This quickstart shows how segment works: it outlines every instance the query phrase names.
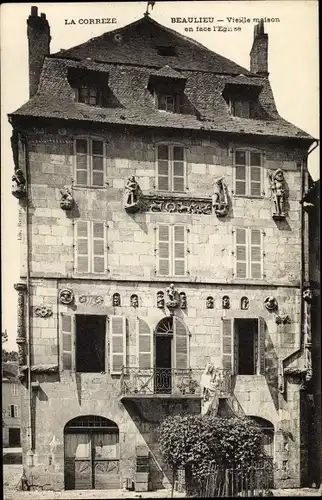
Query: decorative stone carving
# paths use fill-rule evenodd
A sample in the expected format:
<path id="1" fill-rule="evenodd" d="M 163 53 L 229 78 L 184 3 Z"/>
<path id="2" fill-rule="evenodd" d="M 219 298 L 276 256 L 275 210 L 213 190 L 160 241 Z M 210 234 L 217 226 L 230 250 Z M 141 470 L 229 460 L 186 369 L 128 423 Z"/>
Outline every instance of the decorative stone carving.
<path id="1" fill-rule="evenodd" d="M 187 301 L 185 292 L 180 292 L 179 297 L 180 295 L 180 308 L 182 309 L 186 309 L 187 307 Z"/>
<path id="2" fill-rule="evenodd" d="M 214 307 L 214 300 L 212 296 L 208 296 L 206 300 L 206 308 L 209 309 L 213 309 Z"/>
<path id="3" fill-rule="evenodd" d="M 83 294 L 79 296 L 79 301 L 81 304 L 92 305 L 100 305 L 104 303 L 104 299 L 102 296 L 98 295 L 87 295 Z"/>
<path id="4" fill-rule="evenodd" d="M 249 299 L 245 296 L 241 298 L 241 309 L 244 310 L 248 310 L 249 306 Z"/>
<path id="5" fill-rule="evenodd" d="M 69 187 L 65 186 L 64 188 L 60 189 L 61 198 L 60 201 L 60 206 L 62 209 L 67 211 L 72 209 L 74 202 L 71 189 Z"/>
<path id="6" fill-rule="evenodd" d="M 272 296 L 267 296 L 264 301 L 264 305 L 268 311 L 272 312 L 278 308 L 278 304 L 276 298 Z"/>
<path id="7" fill-rule="evenodd" d="M 124 203 L 124 207 L 127 212 L 135 212 L 139 210 L 139 202 L 141 195 L 141 190 L 139 185 L 136 180 L 134 174 L 128 178 L 128 179 L 125 185 Z"/>
<path id="8" fill-rule="evenodd" d="M 59 292 L 59 301 L 63 304 L 68 305 L 74 302 L 74 294 L 72 290 L 68 288 L 64 288 L 66 289 L 61 289 Z"/>
<path id="9" fill-rule="evenodd" d="M 24 365 L 26 361 L 25 350 L 26 337 L 25 334 L 25 294 L 27 287 L 25 283 L 20 282 L 14 285 L 15 290 L 18 292 L 17 311 L 17 335 L 16 342 L 18 346 L 18 359 L 19 365 Z"/>
<path id="10" fill-rule="evenodd" d="M 164 294 L 164 292 L 163 291 L 159 291 L 158 293 L 157 291 L 157 307 L 161 309 L 163 309 L 165 305 Z"/>
<path id="11" fill-rule="evenodd" d="M 166 290 L 167 295 L 167 299 L 166 306 L 171 310 L 179 306 L 180 298 L 178 293 L 176 289 L 175 290 L 175 285 L 172 283 Z"/>
<path id="12" fill-rule="evenodd" d="M 289 315 L 277 315 L 275 319 L 276 323 L 276 324 L 280 325 L 281 324 L 289 324 L 291 323 L 291 319 Z"/>
<path id="13" fill-rule="evenodd" d="M 139 305 L 138 296 L 136 294 L 132 294 L 134 295 L 131 295 L 130 302 L 131 300 L 131 306 L 135 308 L 137 308 Z"/>
<path id="14" fill-rule="evenodd" d="M 230 298 L 227 296 L 223 296 L 222 301 L 222 308 L 225 309 L 229 309 L 230 307 Z"/>
<path id="15" fill-rule="evenodd" d="M 227 186 L 224 180 L 224 177 L 220 177 L 222 178 L 217 179 L 214 185 L 213 206 L 215 213 L 218 217 L 223 217 L 227 215 L 229 211 L 228 190 Z"/>
<path id="16" fill-rule="evenodd" d="M 305 353 L 305 363 L 306 373 L 305 377 L 306 383 L 310 381 L 312 377 L 312 361 L 311 357 L 312 339 L 311 314 L 312 303 L 313 297 L 313 293 L 310 288 L 306 288 L 303 293 L 303 297 L 304 301 L 303 308 L 304 315 L 303 320 L 304 347 Z"/>
<path id="17" fill-rule="evenodd" d="M 159 196 L 146 195 L 141 197 L 139 205 L 140 210 L 145 211 L 155 212 L 180 213 L 206 215 L 212 215 L 212 200 L 208 198 L 184 198 L 172 195 L 167 196 L 157 195 Z"/>
<path id="18" fill-rule="evenodd" d="M 35 308 L 35 315 L 39 317 L 45 318 L 49 317 L 53 315 L 53 311 L 52 308 L 45 306 L 39 306 Z"/>
<path id="19" fill-rule="evenodd" d="M 113 299 L 112 303 L 114 307 L 118 307 L 121 306 L 121 301 L 120 294 L 118 293 L 114 293 L 113 295 Z"/>
<path id="20" fill-rule="evenodd" d="M 285 182 L 284 173 L 281 169 L 277 169 L 274 173 L 270 172 L 269 175 L 270 184 L 272 196 L 272 214 L 273 218 L 278 219 L 283 219 L 286 217 L 285 210 L 285 192 L 286 194 L 285 186 Z"/>
<path id="21" fill-rule="evenodd" d="M 19 199 L 25 198 L 26 194 L 26 183 L 23 171 L 19 168 L 17 168 L 14 173 L 12 177 L 12 195 Z"/>
<path id="22" fill-rule="evenodd" d="M 303 299 L 307 302 L 311 303 L 313 299 L 313 291 L 309 288 L 308 288 L 303 291 Z"/>

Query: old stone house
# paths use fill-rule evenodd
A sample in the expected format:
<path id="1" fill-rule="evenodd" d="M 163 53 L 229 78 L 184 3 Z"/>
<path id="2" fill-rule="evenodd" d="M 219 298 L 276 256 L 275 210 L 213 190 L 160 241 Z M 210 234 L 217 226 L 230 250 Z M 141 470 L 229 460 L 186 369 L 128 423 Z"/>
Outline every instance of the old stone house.
<path id="1" fill-rule="evenodd" d="M 3 362 L 2 365 L 2 436 L 3 448 L 11 447 L 21 447 L 21 384 L 18 375 L 18 367 L 17 363 L 11 362 Z"/>
<path id="2" fill-rule="evenodd" d="M 164 415 L 177 412 L 201 412 L 200 382 L 207 363 L 212 365 L 218 385 L 217 410 L 225 406 L 255 419 L 264 429 L 266 450 L 275 462 L 275 482 L 281 486 L 299 486 L 307 481 L 308 446 L 305 414 L 308 400 L 305 383 L 312 377 L 310 350 L 310 316 L 307 268 L 303 265 L 307 249 L 307 215 L 300 203 L 308 184 L 307 158 L 315 139 L 278 115 L 268 77 L 268 38 L 262 22 L 255 26 L 249 71 L 146 16 L 125 27 L 104 34 L 78 46 L 50 55 L 50 28 L 46 16 L 33 7 L 28 20 L 30 100 L 9 116 L 13 128 L 12 143 L 14 161 L 13 192 L 20 204 L 21 281 L 18 285 L 18 344 L 24 392 L 22 445 L 25 465 L 37 480 L 58 489 L 117 488 L 134 481 L 137 490 L 167 486 L 169 481 L 158 452 L 157 427 Z"/>

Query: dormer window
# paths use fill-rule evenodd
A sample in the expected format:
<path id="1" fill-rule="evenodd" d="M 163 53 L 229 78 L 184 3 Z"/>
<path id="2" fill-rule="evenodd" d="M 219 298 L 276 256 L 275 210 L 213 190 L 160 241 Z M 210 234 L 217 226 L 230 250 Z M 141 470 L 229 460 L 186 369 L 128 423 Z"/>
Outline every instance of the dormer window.
<path id="1" fill-rule="evenodd" d="M 155 96 L 155 100 L 157 109 L 169 112 L 178 113 L 180 113 L 180 95 L 178 94 L 170 94 L 157 93 L 156 91 Z"/>
<path id="2" fill-rule="evenodd" d="M 163 56 L 176 56 L 176 51 L 174 46 L 157 46 L 156 48 L 158 55 Z"/>
<path id="3" fill-rule="evenodd" d="M 110 107 L 116 107 L 118 104 L 108 84 L 108 79 L 109 75 L 107 72 L 90 70 L 82 68 L 69 68 L 68 73 L 68 80 L 74 91 L 75 101 L 81 103 L 91 106 Z"/>
<path id="4" fill-rule="evenodd" d="M 230 101 L 230 111 L 233 116 L 235 116 L 243 118 L 252 118 L 256 117 L 256 112 L 255 114 L 256 107 L 255 102 L 251 100 L 249 100 L 237 98 L 236 99 L 232 98 Z"/>
<path id="5" fill-rule="evenodd" d="M 76 91 L 76 98 L 77 102 L 84 103 L 90 105 L 99 105 L 100 103 L 100 93 L 99 89 L 87 87 L 88 86 L 80 86 Z"/>
<path id="6" fill-rule="evenodd" d="M 231 115 L 242 118 L 259 118 L 261 114 L 258 96 L 263 86 L 247 82 L 243 83 L 239 82 L 226 84 L 223 92 L 223 96 L 227 103 L 228 104 Z"/>

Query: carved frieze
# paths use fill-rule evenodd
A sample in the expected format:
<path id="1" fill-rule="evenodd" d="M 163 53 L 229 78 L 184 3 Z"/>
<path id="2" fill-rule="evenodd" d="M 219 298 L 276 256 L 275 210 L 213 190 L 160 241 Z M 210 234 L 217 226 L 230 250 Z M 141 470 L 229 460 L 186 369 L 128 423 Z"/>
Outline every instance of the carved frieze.
<path id="1" fill-rule="evenodd" d="M 72 209 L 74 202 L 74 200 L 72 194 L 71 188 L 70 188 L 66 186 L 64 188 L 60 189 L 61 198 L 60 201 L 60 206 L 62 209 L 67 211 Z"/>
<path id="2" fill-rule="evenodd" d="M 61 289 L 59 292 L 59 301 L 63 304 L 68 305 L 73 303 L 74 299 L 74 294 L 72 290 L 68 288 L 64 288 L 66 289 Z"/>
<path id="3" fill-rule="evenodd" d="M 269 174 L 270 186 L 271 190 L 272 210 L 272 217 L 275 219 L 284 219 L 286 216 L 285 210 L 286 198 L 286 184 L 283 170 L 279 169 L 274 172 L 275 173 L 270 172 Z"/>
<path id="4" fill-rule="evenodd" d="M 39 306 L 35 308 L 35 315 L 42 318 L 46 318 L 49 317 L 53 315 L 53 311 L 51 307 L 45 306 Z"/>
<path id="5" fill-rule="evenodd" d="M 223 217 L 227 215 L 229 211 L 228 189 L 223 177 L 217 179 L 214 185 L 213 206 L 215 214 L 219 217 Z"/>
<path id="6" fill-rule="evenodd" d="M 104 303 L 104 299 L 102 296 L 98 295 L 87 295 L 83 294 L 79 296 L 79 299 L 78 299 L 81 304 L 90 305 L 100 305 Z"/>
<path id="7" fill-rule="evenodd" d="M 265 298 L 264 302 L 264 306 L 265 306 L 267 310 L 271 312 L 276 310 L 278 308 L 278 304 L 276 298 L 272 296 L 269 296 Z"/>
<path id="8" fill-rule="evenodd" d="M 154 195 L 156 196 L 148 195 L 141 196 L 139 203 L 139 209 L 142 211 L 176 213 L 196 214 L 205 215 L 212 215 L 212 202 L 211 198 L 184 198 L 172 196 Z"/>
<path id="9" fill-rule="evenodd" d="M 25 198 L 26 194 L 26 182 L 23 171 L 19 168 L 16 168 L 12 177 L 12 195 L 19 199 Z"/>

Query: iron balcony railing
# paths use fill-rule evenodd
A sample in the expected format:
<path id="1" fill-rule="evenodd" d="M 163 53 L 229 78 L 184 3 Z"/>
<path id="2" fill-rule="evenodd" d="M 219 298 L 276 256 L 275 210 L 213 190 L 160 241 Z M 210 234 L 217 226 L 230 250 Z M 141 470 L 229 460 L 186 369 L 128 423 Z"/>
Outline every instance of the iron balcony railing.
<path id="1" fill-rule="evenodd" d="M 167 395 L 180 396 L 204 396 L 205 379 L 204 374 L 205 370 L 196 368 L 184 369 L 153 368 L 147 369 L 143 369 L 135 367 L 124 367 L 122 372 L 121 383 L 121 396 Z M 211 379 L 214 380 L 212 388 L 215 389 L 217 394 L 231 394 L 231 371 L 222 369 L 215 369 L 215 373 Z"/>

